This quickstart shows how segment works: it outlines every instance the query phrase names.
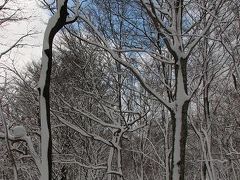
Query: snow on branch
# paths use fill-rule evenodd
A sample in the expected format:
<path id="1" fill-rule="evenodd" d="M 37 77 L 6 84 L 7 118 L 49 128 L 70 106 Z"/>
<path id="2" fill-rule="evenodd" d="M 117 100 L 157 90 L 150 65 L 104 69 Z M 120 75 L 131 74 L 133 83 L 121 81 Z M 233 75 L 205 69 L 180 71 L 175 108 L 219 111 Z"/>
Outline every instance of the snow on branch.
<path id="1" fill-rule="evenodd" d="M 72 109 L 76 111 L 77 112 L 78 112 L 87 117 L 91 120 L 95 122 L 100 124 L 105 127 L 110 127 L 115 129 L 119 129 L 121 127 L 113 124 L 111 124 L 107 123 L 97 117 L 91 113 L 85 110 L 77 108 L 78 107 L 73 107 L 67 102 L 61 98 L 60 98 L 62 102 Z"/>
<path id="2" fill-rule="evenodd" d="M 69 164 L 75 164 L 80 166 L 81 167 L 87 168 L 90 169 L 99 170 L 103 169 L 107 169 L 107 166 L 99 165 L 87 165 L 79 162 L 75 160 L 69 161 L 58 161 L 56 160 L 52 162 L 56 163 Z"/>
<path id="3" fill-rule="evenodd" d="M 219 11 L 220 8 L 223 2 L 224 1 L 220 0 L 213 10 L 210 11 L 210 10 L 202 6 L 198 3 L 196 4 L 199 6 L 206 11 L 207 11 L 207 15 L 209 15 L 206 21 L 207 23 L 206 25 L 199 35 L 194 39 L 190 42 L 189 41 L 187 48 L 186 46 L 187 51 L 185 53 L 185 58 L 189 56 L 193 49 L 197 44 L 206 34 L 211 27 L 214 20 L 218 19 L 218 17 L 216 16 Z"/>
<path id="4" fill-rule="evenodd" d="M 34 147 L 33 143 L 31 139 L 31 137 L 27 136 L 25 128 L 22 126 L 16 126 L 12 128 L 14 129 L 13 130 L 11 134 L 10 132 L 8 135 L 8 140 L 13 141 L 25 141 L 27 143 L 27 147 L 28 147 L 32 158 L 33 158 L 36 165 L 39 171 L 40 171 L 41 165 L 41 161 L 39 156 L 35 150 Z M 6 136 L 5 134 L 0 132 L 0 139 L 4 139 Z"/>
<path id="5" fill-rule="evenodd" d="M 125 61 L 117 55 L 117 54 L 112 48 L 107 41 L 103 36 L 92 23 L 88 18 L 84 17 L 81 15 L 79 15 L 79 18 L 83 20 L 97 35 L 103 44 L 102 46 L 101 44 L 89 41 L 76 35 L 74 36 L 86 42 L 97 46 L 105 50 L 111 55 L 113 59 L 128 69 L 133 73 L 140 83 L 145 89 L 147 91 L 156 98 L 164 105 L 168 108 L 171 109 L 173 108 L 173 104 L 171 103 L 170 103 L 158 94 L 154 89 L 149 86 L 145 80 L 140 74 L 137 70 L 136 68 L 135 68 L 129 63 Z"/>
<path id="6" fill-rule="evenodd" d="M 99 136 L 95 134 L 89 133 L 77 126 L 69 122 L 61 117 L 56 115 L 57 114 L 54 114 L 57 119 L 68 127 L 78 132 L 83 136 L 94 139 L 95 140 L 99 141 L 109 146 L 110 146 L 114 145 L 110 142 Z"/>
<path id="7" fill-rule="evenodd" d="M 53 40 L 58 31 L 63 27 L 70 22 L 67 22 L 67 18 L 69 14 L 68 11 L 68 0 L 59 0 L 55 3 L 57 3 L 57 12 L 49 19 L 44 35 L 42 53 L 42 64 L 39 81 L 38 86 L 39 94 L 40 108 L 41 130 L 41 157 L 42 161 L 41 174 L 41 180 L 52 180 L 52 144 L 51 133 L 50 110 L 50 81 L 51 77 L 52 59 L 52 50 Z M 71 23 L 73 22 L 75 21 L 71 21 Z"/>

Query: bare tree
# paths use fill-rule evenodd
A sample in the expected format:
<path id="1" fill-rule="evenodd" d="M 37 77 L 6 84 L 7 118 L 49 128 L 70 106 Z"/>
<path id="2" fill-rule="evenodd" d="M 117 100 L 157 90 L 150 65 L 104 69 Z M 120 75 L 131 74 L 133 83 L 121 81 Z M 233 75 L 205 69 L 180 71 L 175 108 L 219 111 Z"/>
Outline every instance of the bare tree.
<path id="1" fill-rule="evenodd" d="M 134 48 L 126 45 L 120 49 L 114 45 L 110 43 L 112 41 L 95 25 L 96 19 L 92 20 L 84 14 L 82 14 L 78 17 L 90 28 L 90 32 L 97 36 L 95 41 L 76 35 L 81 40 L 102 48 L 106 51 L 119 63 L 131 71 L 145 89 L 167 108 L 171 114 L 172 119 L 173 131 L 172 161 L 170 179 L 184 179 L 185 155 L 185 151 L 187 136 L 187 114 L 190 100 L 194 91 L 189 91 L 187 68 L 189 56 L 190 56 L 194 48 L 199 42 L 203 36 L 207 35 L 221 8 L 224 2 L 222 0 L 212 4 L 206 3 L 201 3 L 193 1 L 188 2 L 182 1 L 140 1 L 139 3 L 140 7 L 136 4 L 132 6 L 132 8 L 137 7 L 144 9 L 139 13 L 146 13 L 143 19 L 146 25 L 145 29 L 137 26 L 138 24 L 130 21 L 122 15 L 118 14 L 118 16 L 125 20 L 127 24 L 135 30 L 135 32 L 142 32 L 141 36 L 149 38 L 151 46 L 140 45 Z M 172 67 L 172 75 L 174 78 L 170 84 L 174 83 L 170 92 L 171 99 L 167 99 L 156 91 L 147 81 L 147 79 L 138 71 L 140 70 L 136 68 L 124 58 L 118 55 L 119 52 L 124 53 L 126 57 L 128 52 L 141 52 L 149 54 L 155 62 L 157 60 Z M 161 41 L 166 45 L 162 48 L 168 52 L 162 55 L 161 52 L 155 53 L 150 47 L 154 46 Z M 192 16 L 188 8 L 193 8 L 199 12 L 199 16 Z M 151 28 L 155 33 L 154 39 L 148 34 L 147 27 Z M 184 18 L 189 18 L 191 22 L 190 27 L 185 27 Z M 204 16 L 207 20 L 207 24 L 203 24 Z M 169 84 L 164 83 L 164 87 L 169 88 Z"/>
<path id="2" fill-rule="evenodd" d="M 62 180 L 82 178 L 90 180 L 101 179 L 113 180 L 134 179 L 142 180 L 151 179 L 181 180 L 186 179 L 237 179 L 240 171 L 239 156 L 239 115 L 238 111 L 239 91 L 238 75 L 239 63 L 239 45 L 238 16 L 239 3 L 234 0 L 197 1 L 161 0 L 125 0 L 82 1 L 77 13 L 69 6 L 76 6 L 76 1 L 70 2 L 58 1 L 56 11 L 53 4 L 46 4 L 54 15 L 50 20 L 45 34 L 39 90 L 41 118 L 38 118 L 38 106 L 34 89 L 39 77 L 39 64 L 29 68 L 25 76 L 13 70 L 19 79 L 13 89 L 15 90 L 8 99 L 12 118 L 18 124 L 24 124 L 24 128 L 14 125 L 6 130 L 0 132 L 0 137 L 9 142 L 16 164 L 25 162 L 20 154 L 23 148 L 27 148 L 36 165 L 35 170 L 28 169 L 29 174 L 39 168 L 41 179 L 61 178 Z M 53 46 L 53 37 L 62 28 L 58 39 Z M 5 107 L 3 107 L 3 117 L 7 115 Z M 75 16 L 69 20 L 68 14 Z M 74 25 L 68 24 L 75 21 Z M 37 127 L 39 122 L 41 128 Z"/>
<path id="3" fill-rule="evenodd" d="M 0 27 L 3 29 L 9 25 L 7 24 L 12 24 L 25 20 L 30 20 L 30 17 L 27 17 L 23 15 L 23 10 L 19 7 L 18 6 L 17 2 L 16 2 L 12 0 L 2 0 L 0 6 L 0 16 L 1 14 L 0 22 Z M 22 47 L 28 44 L 26 43 L 24 43 L 23 40 L 28 37 L 36 33 L 32 32 L 31 30 L 27 32 L 19 37 L 18 38 L 15 42 L 11 44 L 7 44 L 8 42 L 6 43 L 0 42 L 1 47 L 3 48 L 0 52 L 0 59 L 5 55 L 11 51 L 13 49 L 18 47 Z"/>
<path id="4" fill-rule="evenodd" d="M 42 55 L 42 64 L 40 77 L 38 90 L 39 90 L 40 111 L 41 125 L 41 159 L 42 163 L 41 168 L 41 179 L 44 180 L 48 179 L 52 179 L 52 142 L 51 133 L 50 110 L 50 92 L 49 94 L 50 88 L 51 71 L 52 63 L 52 49 L 53 41 L 54 37 L 59 30 L 66 24 L 72 23 L 76 20 L 75 16 L 73 19 L 68 19 L 68 0 L 59 0 L 56 2 L 57 6 L 57 12 L 51 17 L 49 21 L 44 35 Z M 75 8 L 78 10 L 78 7 Z"/>

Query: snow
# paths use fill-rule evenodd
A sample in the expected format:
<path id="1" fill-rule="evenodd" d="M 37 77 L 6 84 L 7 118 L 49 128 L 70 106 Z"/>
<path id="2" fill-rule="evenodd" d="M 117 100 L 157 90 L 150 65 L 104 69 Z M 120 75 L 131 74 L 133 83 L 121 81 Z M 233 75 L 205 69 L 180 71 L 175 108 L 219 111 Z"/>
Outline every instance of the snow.
<path id="1" fill-rule="evenodd" d="M 57 22 L 60 17 L 60 10 L 66 0 L 58 0 L 58 8 L 57 6 L 58 11 L 49 19 L 48 24 L 45 31 L 44 36 L 43 42 L 42 59 L 42 67 L 41 74 L 39 82 L 39 87 L 43 87 L 45 83 L 46 75 L 48 68 L 48 58 L 45 52 L 45 50 L 49 49 L 50 47 L 49 42 L 49 38 L 51 31 L 55 26 Z"/>
<path id="2" fill-rule="evenodd" d="M 41 168 L 41 180 L 45 180 L 49 179 L 49 156 L 48 158 L 49 150 L 49 143 L 50 131 L 48 125 L 48 118 L 47 112 L 48 110 L 46 105 L 47 101 L 46 97 L 44 97 L 43 92 L 44 89 L 46 85 L 47 76 L 47 72 L 49 68 L 48 65 L 50 56 L 49 58 L 45 51 L 51 49 L 51 41 L 50 36 L 54 36 L 55 34 L 51 35 L 51 31 L 55 28 L 58 22 L 61 17 L 60 11 L 64 8 L 65 3 L 67 3 L 67 0 L 58 0 L 57 3 L 57 12 L 49 19 L 47 27 L 44 34 L 43 46 L 42 55 L 42 66 L 41 73 L 39 81 L 40 95 L 40 106 L 41 126 L 41 157 L 42 161 Z"/>
<path id="3" fill-rule="evenodd" d="M 64 4 L 66 0 L 58 0 L 57 3 L 58 4 L 57 7 L 58 11 L 49 19 L 47 27 L 44 34 L 43 48 L 44 50 L 49 49 L 49 44 L 48 40 L 50 33 L 52 29 L 56 24 L 58 20 L 60 17 L 60 10 L 61 8 Z"/>
<path id="4" fill-rule="evenodd" d="M 181 113 L 183 112 L 179 111 L 178 111 L 176 115 L 176 125 L 174 137 L 174 154 L 173 158 L 174 156 L 173 163 L 173 179 L 180 179 L 180 173 L 179 173 L 180 171 L 178 163 L 179 162 L 181 158 L 180 157 L 180 145 L 181 135 L 182 119 L 180 119 L 181 117 Z"/>
<path id="5" fill-rule="evenodd" d="M 22 126 L 15 126 L 12 131 L 13 134 L 15 138 L 18 138 L 25 137 L 27 133 L 26 134 L 26 129 Z"/>
<path id="6" fill-rule="evenodd" d="M 46 84 L 47 72 L 48 68 L 49 57 L 47 56 L 45 51 L 50 48 L 49 39 L 51 31 L 56 25 L 57 22 L 60 17 L 60 11 L 66 1 L 67 0 L 58 0 L 57 3 L 57 12 L 52 16 L 48 22 L 48 24 L 46 30 L 44 34 L 43 48 L 42 55 L 42 65 L 41 74 L 39 82 L 40 94 L 40 106 L 41 126 L 41 156 L 42 160 L 41 171 L 41 180 L 45 180 L 49 179 L 48 151 L 49 141 L 49 135 L 50 137 L 49 130 L 47 120 L 47 113 L 46 100 L 44 96 L 43 95 L 43 90 Z"/>
<path id="7" fill-rule="evenodd" d="M 180 179 L 180 166 L 177 164 L 180 162 L 181 158 L 181 148 L 180 150 L 181 144 L 180 145 L 181 140 L 182 120 L 183 122 L 182 115 L 182 108 L 184 104 L 188 99 L 188 97 L 186 93 L 185 92 L 183 78 L 180 59 L 179 59 L 178 63 L 179 67 L 177 79 L 177 90 L 175 106 L 175 112 L 176 124 L 174 138 L 174 143 L 173 162 L 173 179 Z"/>
<path id="8" fill-rule="evenodd" d="M 41 162 L 40 158 L 34 148 L 33 141 L 32 143 L 31 137 L 27 136 L 24 136 L 23 138 L 27 143 L 29 150 L 33 158 L 36 165 L 40 172 L 41 166 Z"/>
<path id="9" fill-rule="evenodd" d="M 45 120 L 41 120 L 41 147 L 42 145 L 41 150 L 42 150 L 41 153 L 42 162 L 41 173 L 41 180 L 49 179 L 47 178 L 49 174 L 48 163 L 48 153 L 49 137 L 49 133 L 48 129 L 47 120 L 43 119 Z M 42 118 L 43 118 L 47 117 L 46 106 L 46 102 L 45 98 L 42 98 L 40 102 L 41 104 L 41 113 L 40 111 Z"/>

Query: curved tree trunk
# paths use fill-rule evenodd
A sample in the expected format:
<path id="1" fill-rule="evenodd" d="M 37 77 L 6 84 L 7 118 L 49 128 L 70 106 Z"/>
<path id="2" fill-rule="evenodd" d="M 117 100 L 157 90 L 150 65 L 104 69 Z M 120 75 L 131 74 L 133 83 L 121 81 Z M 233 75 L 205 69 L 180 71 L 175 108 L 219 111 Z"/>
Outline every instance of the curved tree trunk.
<path id="1" fill-rule="evenodd" d="M 66 20 L 68 15 L 67 8 L 67 4 L 68 0 L 58 0 L 57 7 L 57 11 L 50 19 L 48 23 L 47 27 L 45 31 L 43 44 L 42 57 L 42 64 L 38 90 L 39 90 L 40 111 L 41 127 L 41 167 L 40 171 L 41 175 L 41 180 L 52 180 L 52 139 L 51 134 L 50 111 L 50 82 L 52 62 L 52 46 L 54 37 L 59 30 L 66 24 Z"/>

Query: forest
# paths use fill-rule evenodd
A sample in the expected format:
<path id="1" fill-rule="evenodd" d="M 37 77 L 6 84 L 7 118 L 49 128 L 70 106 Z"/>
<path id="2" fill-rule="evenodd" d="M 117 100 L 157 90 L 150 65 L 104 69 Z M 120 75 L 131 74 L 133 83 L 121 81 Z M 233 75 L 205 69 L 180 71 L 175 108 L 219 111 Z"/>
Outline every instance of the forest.
<path id="1" fill-rule="evenodd" d="M 41 8 L 46 10 L 49 16 L 41 46 L 43 55 L 39 60 L 28 63 L 24 70 L 19 70 L 14 63 L 5 63 L 11 61 L 8 55 L 15 49 L 25 47 L 24 39 L 35 33 L 30 30 L 9 46 L 0 49 L 0 180 L 240 180 L 240 0 L 69 0 L 36 0 Z M 15 8 L 16 0 L 0 0 L 0 31 L 4 31 L 6 25 L 29 19 L 20 12 L 24 9 Z M 0 46 L 4 39 L 0 36 Z"/>

